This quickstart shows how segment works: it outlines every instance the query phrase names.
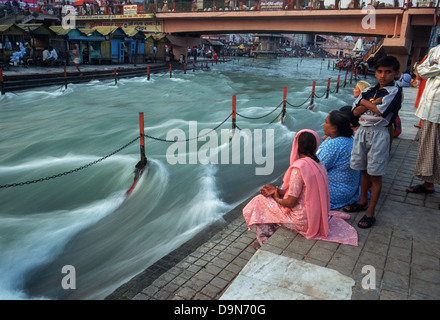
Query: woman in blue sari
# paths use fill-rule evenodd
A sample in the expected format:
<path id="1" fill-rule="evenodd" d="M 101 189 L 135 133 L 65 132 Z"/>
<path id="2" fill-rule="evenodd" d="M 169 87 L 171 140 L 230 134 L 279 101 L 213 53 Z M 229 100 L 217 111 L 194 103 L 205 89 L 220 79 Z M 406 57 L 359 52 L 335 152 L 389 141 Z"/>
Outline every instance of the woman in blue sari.
<path id="1" fill-rule="evenodd" d="M 330 204 L 332 209 L 336 209 L 353 203 L 359 200 L 360 194 L 360 179 L 361 175 L 360 171 L 354 170 L 350 168 L 350 160 L 353 143 L 353 131 L 350 125 L 350 119 L 347 114 L 338 110 L 336 110 L 329 113 L 323 125 L 324 133 L 327 137 L 320 145 L 316 154 L 325 166 L 327 170 L 329 179 Z"/>

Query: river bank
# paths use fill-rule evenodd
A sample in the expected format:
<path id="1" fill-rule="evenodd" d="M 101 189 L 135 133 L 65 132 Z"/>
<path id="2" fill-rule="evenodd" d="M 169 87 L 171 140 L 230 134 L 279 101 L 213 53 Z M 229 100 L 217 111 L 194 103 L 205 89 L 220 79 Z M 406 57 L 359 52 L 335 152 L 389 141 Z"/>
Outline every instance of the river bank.
<path id="1" fill-rule="evenodd" d="M 389 300 L 440 299 L 440 268 L 438 263 L 440 256 L 440 239 L 436 226 L 440 224 L 439 195 L 440 185 L 434 195 L 408 194 L 404 191 L 408 186 L 419 182 L 412 173 L 417 155 L 417 128 L 413 125 L 418 123 L 413 107 L 417 89 L 404 87 L 405 100 L 400 113 L 403 134 L 393 141 L 387 174 L 384 178 L 383 190 L 378 207 L 376 225 L 370 229 L 358 229 L 357 223 L 364 213 L 352 214 L 348 222 L 358 230 L 359 245 L 354 247 L 314 240 L 307 240 L 294 232 L 279 229 L 257 253 L 251 245 L 255 238 L 255 230 L 248 231 L 241 211 L 251 197 L 226 214 L 223 218 L 210 225 L 195 237 L 164 257 L 110 294 L 106 299 L 161 300 L 207 300 L 230 299 L 258 300 L 323 299 L 341 299 L 332 287 L 311 291 L 309 287 L 295 283 L 295 279 L 300 279 L 301 272 L 313 266 L 317 276 L 331 271 L 346 280 L 347 294 L 342 298 L 354 300 Z M 362 282 L 367 273 L 362 269 L 366 266 L 372 266 L 375 272 L 374 287 L 365 289 Z M 290 262 L 303 266 L 296 269 L 296 273 L 286 273 L 283 267 Z M 273 262 L 268 264 L 267 257 Z"/>

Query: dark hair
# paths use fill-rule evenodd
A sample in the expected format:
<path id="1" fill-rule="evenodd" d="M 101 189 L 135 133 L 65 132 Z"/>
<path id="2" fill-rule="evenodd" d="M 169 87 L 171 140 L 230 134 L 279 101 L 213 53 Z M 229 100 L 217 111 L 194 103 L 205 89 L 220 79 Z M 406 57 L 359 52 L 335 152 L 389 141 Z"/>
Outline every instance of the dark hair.
<path id="1" fill-rule="evenodd" d="M 316 162 L 319 163 L 320 161 L 316 155 L 317 145 L 316 139 L 314 135 L 312 133 L 308 132 L 302 132 L 298 138 L 298 152 L 311 158 Z"/>
<path id="2" fill-rule="evenodd" d="M 338 110 L 334 110 L 329 113 L 329 118 L 331 125 L 335 126 L 337 129 L 339 136 L 347 137 L 351 137 L 353 135 L 353 131 L 350 126 L 350 119 L 348 115 Z"/>
<path id="3" fill-rule="evenodd" d="M 398 60 L 393 56 L 387 56 L 380 58 L 377 62 L 375 68 L 376 66 L 376 70 L 379 67 L 393 67 L 391 68 L 395 71 L 399 71 L 400 69 L 400 64 Z"/>
<path id="4" fill-rule="evenodd" d="M 339 109 L 339 111 L 340 111 L 348 116 L 350 120 L 351 125 L 356 128 L 357 127 L 360 125 L 359 122 L 359 116 L 355 116 L 352 111 L 352 106 L 345 106 Z"/>

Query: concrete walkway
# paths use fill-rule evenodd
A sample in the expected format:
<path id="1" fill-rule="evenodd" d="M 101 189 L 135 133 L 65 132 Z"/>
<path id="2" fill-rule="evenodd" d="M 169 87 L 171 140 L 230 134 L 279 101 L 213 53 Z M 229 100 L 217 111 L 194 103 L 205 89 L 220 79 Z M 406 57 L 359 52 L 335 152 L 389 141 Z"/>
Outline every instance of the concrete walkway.
<path id="1" fill-rule="evenodd" d="M 280 228 L 257 252 L 251 245 L 255 238 L 255 229 L 248 231 L 241 212 L 247 201 L 237 207 L 196 237 L 159 261 L 109 295 L 106 299 L 162 300 L 273 299 L 346 299 L 357 300 L 378 299 L 385 300 L 440 299 L 440 234 L 438 230 L 440 223 L 440 186 L 436 185 L 436 193 L 430 195 L 405 193 L 406 187 L 421 182 L 412 176 L 419 144 L 416 140 L 418 119 L 414 115 L 414 105 L 417 89 L 404 87 L 405 102 L 400 113 L 404 133 L 393 142 L 387 173 L 383 179 L 383 189 L 376 213 L 377 224 L 371 229 L 358 229 L 357 223 L 364 213 L 352 214 L 348 222 L 358 230 L 359 243 L 357 247 L 323 241 L 309 240 L 294 232 Z"/>

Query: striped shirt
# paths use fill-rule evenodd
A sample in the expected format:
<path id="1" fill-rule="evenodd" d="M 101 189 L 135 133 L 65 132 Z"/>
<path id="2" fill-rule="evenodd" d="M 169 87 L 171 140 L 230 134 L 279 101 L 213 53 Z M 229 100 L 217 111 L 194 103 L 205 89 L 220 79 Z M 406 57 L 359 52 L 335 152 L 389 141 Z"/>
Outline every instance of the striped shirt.
<path id="1" fill-rule="evenodd" d="M 380 115 L 370 110 L 365 111 L 364 113 L 360 115 L 359 122 L 360 126 L 375 126 L 388 127 L 393 123 L 401 107 L 402 95 L 401 88 L 394 85 L 394 82 L 391 82 L 383 88 L 379 90 L 379 84 L 365 89 L 354 102 L 352 107 L 352 111 L 359 106 L 362 99 L 372 101 L 378 98 L 382 97 L 382 103 L 376 105 L 376 106 L 381 114 Z"/>

